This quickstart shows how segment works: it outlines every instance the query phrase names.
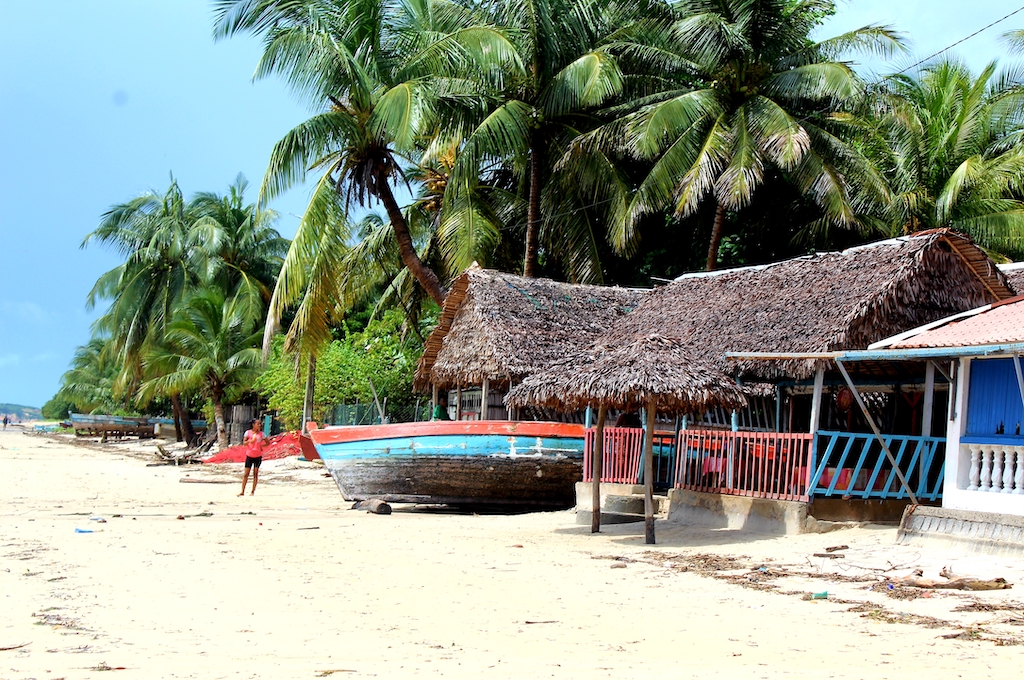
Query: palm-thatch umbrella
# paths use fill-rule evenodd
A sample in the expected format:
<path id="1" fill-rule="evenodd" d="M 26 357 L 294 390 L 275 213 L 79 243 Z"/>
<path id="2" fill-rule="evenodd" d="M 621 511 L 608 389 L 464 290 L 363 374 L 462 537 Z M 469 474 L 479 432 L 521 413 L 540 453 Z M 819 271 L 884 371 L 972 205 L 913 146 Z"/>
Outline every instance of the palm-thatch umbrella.
<path id="1" fill-rule="evenodd" d="M 508 394 L 505 401 L 511 407 L 534 405 L 568 410 L 594 406 L 599 408 L 593 465 L 593 531 L 598 531 L 600 524 L 600 485 L 604 419 L 608 408 L 630 409 L 644 408 L 646 412 L 644 455 L 645 515 L 647 543 L 654 543 L 653 496 L 653 430 L 656 411 L 686 411 L 713 406 L 736 408 L 746 404 L 746 399 L 738 384 L 709 361 L 694 357 L 682 342 L 652 332 L 618 340 L 613 332 L 586 352 L 570 357 L 528 377 Z"/>

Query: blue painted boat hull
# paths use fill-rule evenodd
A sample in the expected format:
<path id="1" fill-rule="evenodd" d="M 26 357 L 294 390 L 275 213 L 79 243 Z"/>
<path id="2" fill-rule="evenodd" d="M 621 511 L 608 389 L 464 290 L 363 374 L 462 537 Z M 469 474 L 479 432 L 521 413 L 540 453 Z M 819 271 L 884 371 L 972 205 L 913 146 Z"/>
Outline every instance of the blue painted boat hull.
<path id="1" fill-rule="evenodd" d="M 394 429 L 400 436 L 388 436 L 388 430 L 375 429 L 370 438 L 340 441 L 338 432 L 331 436 L 331 429 L 310 431 L 317 450 L 346 500 L 356 501 L 374 498 L 392 502 L 539 507 L 571 507 L 575 501 L 575 483 L 582 479 L 583 438 L 558 432 L 556 437 L 536 432 L 514 432 L 514 427 L 505 427 L 495 432 L 444 432 L 444 427 L 419 428 L 424 431 L 410 433 L 395 426 L 377 426 Z"/>

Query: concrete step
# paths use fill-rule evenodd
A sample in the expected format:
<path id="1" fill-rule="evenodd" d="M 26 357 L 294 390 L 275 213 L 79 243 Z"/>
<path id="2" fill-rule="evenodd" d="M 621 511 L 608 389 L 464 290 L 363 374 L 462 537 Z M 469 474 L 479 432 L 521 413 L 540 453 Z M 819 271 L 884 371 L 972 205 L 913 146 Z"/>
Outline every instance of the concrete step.
<path id="1" fill-rule="evenodd" d="M 644 522 L 645 518 L 644 514 L 613 512 L 601 512 L 601 524 L 604 525 Z M 589 509 L 578 509 L 576 513 L 576 523 L 582 525 L 592 525 L 593 512 Z"/>
<path id="2" fill-rule="evenodd" d="M 903 545 L 925 546 L 933 544 L 963 549 L 975 553 L 1004 556 L 1024 557 L 1024 517 L 1013 515 L 922 506 L 915 508 L 908 506 L 903 515 L 896 543 Z"/>

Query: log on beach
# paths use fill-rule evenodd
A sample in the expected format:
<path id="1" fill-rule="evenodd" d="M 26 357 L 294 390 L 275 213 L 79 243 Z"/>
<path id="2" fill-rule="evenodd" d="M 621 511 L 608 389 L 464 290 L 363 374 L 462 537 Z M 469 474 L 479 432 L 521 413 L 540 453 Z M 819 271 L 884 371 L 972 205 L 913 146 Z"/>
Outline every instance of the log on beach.
<path id="1" fill-rule="evenodd" d="M 1013 585 L 1003 578 L 983 579 L 968 577 L 958 577 L 944 568 L 940 574 L 944 580 L 939 580 L 924 578 L 922 570 L 915 570 L 912 574 L 893 580 L 897 584 L 925 589 L 945 589 L 978 591 L 1011 589 Z"/>
<path id="2" fill-rule="evenodd" d="M 379 499 L 369 499 L 367 500 L 359 501 L 354 504 L 352 509 L 363 510 L 376 514 L 388 515 L 392 513 L 392 509 L 390 505 L 384 501 Z"/>

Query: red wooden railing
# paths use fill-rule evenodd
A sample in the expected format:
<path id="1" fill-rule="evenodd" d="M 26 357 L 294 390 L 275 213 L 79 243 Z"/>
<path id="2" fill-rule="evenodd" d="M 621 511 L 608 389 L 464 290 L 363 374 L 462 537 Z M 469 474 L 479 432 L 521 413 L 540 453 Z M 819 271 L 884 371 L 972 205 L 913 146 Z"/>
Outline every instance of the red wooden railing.
<path id="1" fill-rule="evenodd" d="M 711 430 L 685 430 L 680 432 L 676 450 L 675 487 L 697 491 L 785 500 L 807 501 L 813 437 L 805 433 L 739 432 Z"/>
<path id="2" fill-rule="evenodd" d="M 605 427 L 604 435 L 601 482 L 638 484 L 644 437 L 644 431 L 640 428 L 627 428 Z M 585 441 L 583 481 L 592 482 L 593 458 L 593 448 L 595 440 L 595 428 L 587 428 Z"/>

